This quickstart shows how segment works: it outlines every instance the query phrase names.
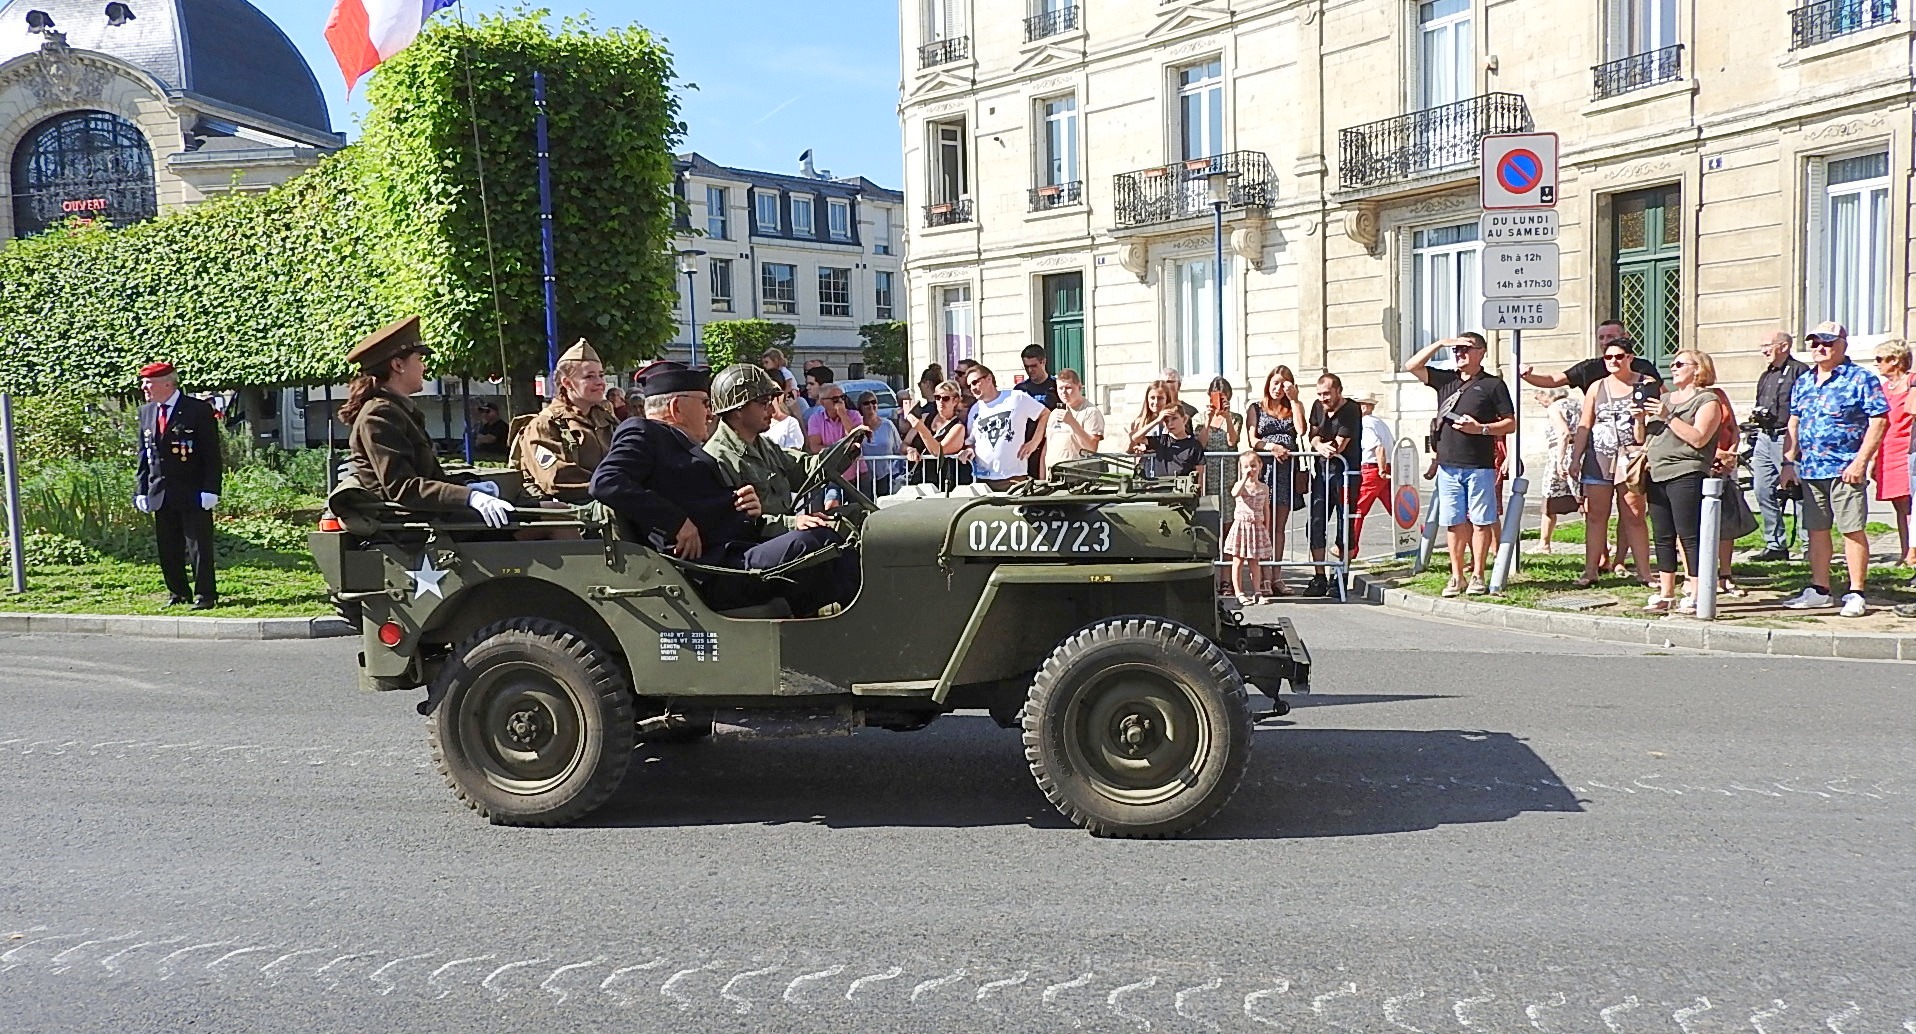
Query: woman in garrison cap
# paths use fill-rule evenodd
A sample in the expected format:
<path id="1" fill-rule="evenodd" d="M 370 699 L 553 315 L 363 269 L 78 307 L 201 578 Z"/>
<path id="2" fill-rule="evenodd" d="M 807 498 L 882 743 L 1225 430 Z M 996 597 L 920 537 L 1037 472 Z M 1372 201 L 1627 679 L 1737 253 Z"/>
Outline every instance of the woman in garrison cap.
<path id="1" fill-rule="evenodd" d="M 503 527 L 512 519 L 513 505 L 497 497 L 497 487 L 486 481 L 463 483 L 447 476 L 437 458 L 422 416 L 408 398 L 424 388 L 427 358 L 432 351 L 420 342 L 418 317 L 410 317 L 394 322 L 366 337 L 348 353 L 348 360 L 360 367 L 339 415 L 350 425 L 350 465 L 360 485 L 382 499 L 413 511 L 460 512 L 470 508 L 490 527 Z"/>
<path id="2" fill-rule="evenodd" d="M 514 447 L 517 464 L 534 494 L 574 505 L 592 501 L 589 490 L 592 473 L 609 448 L 618 421 L 606 401 L 607 385 L 600 357 L 586 340 L 581 339 L 560 357 L 555 371 L 558 388 L 551 402 L 526 425 Z"/>

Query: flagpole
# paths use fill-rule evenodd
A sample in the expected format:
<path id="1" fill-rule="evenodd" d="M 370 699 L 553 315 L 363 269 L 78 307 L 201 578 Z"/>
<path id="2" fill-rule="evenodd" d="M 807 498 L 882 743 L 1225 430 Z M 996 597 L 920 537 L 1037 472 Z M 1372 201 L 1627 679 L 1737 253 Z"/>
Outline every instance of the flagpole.
<path id="1" fill-rule="evenodd" d="M 556 283 L 553 216 L 550 184 L 547 111 L 544 72 L 535 70 L 533 74 L 534 96 L 536 111 L 536 140 L 544 289 L 545 321 L 547 344 L 547 396 L 556 398 L 556 367 L 558 359 L 558 317 L 556 305 Z"/>

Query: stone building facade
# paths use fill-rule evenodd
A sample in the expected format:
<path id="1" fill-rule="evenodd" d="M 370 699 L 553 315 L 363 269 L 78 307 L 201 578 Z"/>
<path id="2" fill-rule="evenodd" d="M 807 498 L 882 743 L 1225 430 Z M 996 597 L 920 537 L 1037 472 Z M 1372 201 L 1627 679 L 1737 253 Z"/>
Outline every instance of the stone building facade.
<path id="1" fill-rule="evenodd" d="M 904 318 L 902 242 L 905 228 L 902 194 L 860 177 L 835 178 L 805 162 L 797 175 L 722 167 L 695 152 L 679 156 L 676 188 L 688 214 L 677 239 L 682 271 L 689 259 L 696 311 L 685 306 L 688 278 L 680 272 L 679 337 L 668 348 L 668 355 L 684 361 L 690 354 L 694 315 L 701 326 L 713 320 L 766 319 L 793 325 L 795 360 L 821 359 L 841 378 L 863 366 L 860 325 Z"/>
<path id="2" fill-rule="evenodd" d="M 1014 372 L 1019 348 L 1038 341 L 1087 375 L 1093 399 L 1127 415 L 1161 366 L 1179 366 L 1194 400 L 1221 371 L 1242 403 L 1275 363 L 1290 364 L 1306 382 L 1324 368 L 1343 374 L 1350 392 L 1375 391 L 1406 435 L 1435 409 L 1430 391 L 1400 372 L 1403 359 L 1431 340 L 1479 325 L 1477 147 L 1487 133 L 1546 130 L 1561 135 L 1562 322 L 1558 330 L 1525 334 L 1523 360 L 1554 368 L 1593 354 L 1593 324 L 1618 316 L 1662 364 L 1680 346 L 1712 352 L 1725 385 L 1745 399 L 1761 363 L 1754 346 L 1770 332 L 1838 318 L 1859 338 L 1907 335 L 1910 318 L 1911 22 L 1895 0 L 1705 4 L 1695 0 L 911 0 L 902 6 L 904 140 L 913 338 L 919 362 L 970 355 Z M 1234 173 L 1223 197 L 1224 356 L 1216 361 L 1214 215 L 1206 177 Z M 1510 335 L 1493 335 L 1492 365 L 1511 373 Z"/>
<path id="3" fill-rule="evenodd" d="M 344 139 L 332 131 L 325 103 L 311 69 L 278 27 L 244 0 L 16 0 L 0 4 L 0 202 L 0 241 L 36 233 L 68 217 L 104 218 L 120 226 L 230 190 L 265 190 L 309 168 Z"/>

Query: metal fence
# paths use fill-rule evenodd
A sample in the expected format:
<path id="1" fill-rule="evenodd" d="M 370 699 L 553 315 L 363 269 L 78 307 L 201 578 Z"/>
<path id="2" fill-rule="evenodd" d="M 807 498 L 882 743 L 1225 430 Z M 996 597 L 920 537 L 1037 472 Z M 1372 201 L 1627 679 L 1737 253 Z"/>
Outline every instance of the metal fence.
<path id="1" fill-rule="evenodd" d="M 1792 26 L 1791 50 L 1812 46 L 1852 33 L 1880 25 L 1894 23 L 1897 19 L 1897 0 L 1821 0 L 1790 11 Z"/>

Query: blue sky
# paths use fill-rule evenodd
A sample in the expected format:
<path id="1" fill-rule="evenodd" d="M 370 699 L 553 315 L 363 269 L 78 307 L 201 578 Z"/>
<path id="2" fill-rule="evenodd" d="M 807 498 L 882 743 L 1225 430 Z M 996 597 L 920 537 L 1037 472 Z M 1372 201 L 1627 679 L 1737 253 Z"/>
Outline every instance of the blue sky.
<path id="1" fill-rule="evenodd" d="M 896 111 L 899 70 L 896 0 L 837 0 L 833 4 L 746 2 L 729 4 L 698 0 L 645 4 L 622 0 L 592 4 L 557 2 L 544 4 L 558 16 L 588 11 L 600 26 L 639 23 L 667 40 L 681 78 L 698 89 L 681 88 L 682 117 L 689 127 L 685 146 L 721 164 L 783 172 L 796 171 L 798 154 L 813 148 L 818 166 L 841 176 L 864 175 L 886 187 L 902 188 L 900 140 Z M 340 73 L 322 36 L 331 0 L 252 0 L 285 31 L 306 57 L 326 94 L 335 129 L 356 138 L 364 88 L 348 102 Z M 513 6 L 488 0 L 466 0 L 466 17 Z M 450 8 L 434 18 L 455 18 Z"/>

